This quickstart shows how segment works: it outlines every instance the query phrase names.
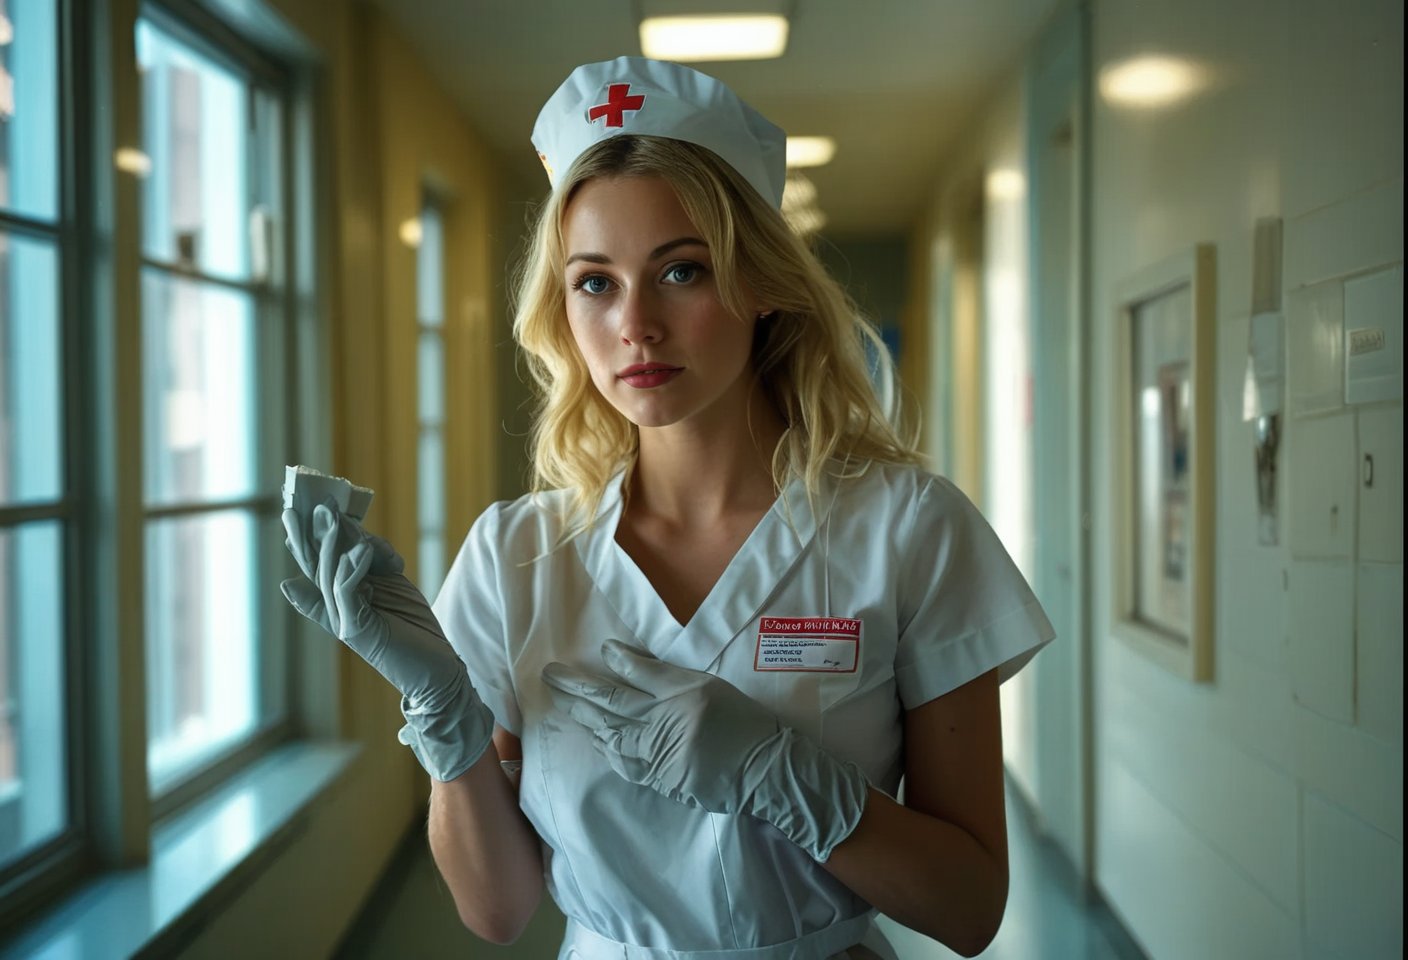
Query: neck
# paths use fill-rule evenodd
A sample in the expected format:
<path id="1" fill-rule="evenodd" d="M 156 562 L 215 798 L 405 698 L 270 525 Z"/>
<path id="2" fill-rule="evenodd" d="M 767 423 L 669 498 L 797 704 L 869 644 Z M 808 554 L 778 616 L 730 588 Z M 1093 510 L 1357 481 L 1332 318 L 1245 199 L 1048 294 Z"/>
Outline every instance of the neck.
<path id="1" fill-rule="evenodd" d="M 669 427 L 641 429 L 638 460 L 631 480 L 629 510 L 684 528 L 706 527 L 738 511 L 766 510 L 777 497 L 771 469 L 773 453 L 784 431 L 783 421 L 758 389 L 751 389 L 744 404 Z"/>

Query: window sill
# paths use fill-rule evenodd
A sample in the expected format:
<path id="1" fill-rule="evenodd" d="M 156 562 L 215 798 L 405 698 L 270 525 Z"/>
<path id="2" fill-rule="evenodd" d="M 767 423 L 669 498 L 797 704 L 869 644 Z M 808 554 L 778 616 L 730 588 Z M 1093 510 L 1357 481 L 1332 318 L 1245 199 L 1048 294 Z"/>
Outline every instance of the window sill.
<path id="1" fill-rule="evenodd" d="M 170 952 L 200 928 L 219 905 L 232 897 L 305 826 L 308 812 L 352 764 L 361 748 L 349 743 L 301 741 L 279 747 L 187 810 L 153 827 L 152 859 L 145 867 L 108 872 L 87 884 L 4 947 L 4 956 L 42 956 L 49 960 L 129 957 L 139 953 Z"/>

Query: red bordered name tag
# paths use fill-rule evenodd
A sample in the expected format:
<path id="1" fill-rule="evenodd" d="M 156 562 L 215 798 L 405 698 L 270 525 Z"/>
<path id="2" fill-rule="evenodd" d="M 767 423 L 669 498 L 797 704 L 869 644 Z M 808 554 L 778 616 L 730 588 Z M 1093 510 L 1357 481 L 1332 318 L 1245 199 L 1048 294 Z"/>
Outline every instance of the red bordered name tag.
<path id="1" fill-rule="evenodd" d="M 858 666 L 862 621 L 858 619 L 819 617 L 800 618 L 762 617 L 760 621 L 754 671 L 791 671 L 844 673 L 855 672 Z"/>

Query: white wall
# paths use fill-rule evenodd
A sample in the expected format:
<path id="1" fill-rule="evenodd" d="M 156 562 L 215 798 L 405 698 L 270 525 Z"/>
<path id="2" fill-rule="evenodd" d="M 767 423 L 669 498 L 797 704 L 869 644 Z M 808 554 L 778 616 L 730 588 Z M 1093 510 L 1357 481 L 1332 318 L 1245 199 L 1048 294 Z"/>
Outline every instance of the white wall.
<path id="1" fill-rule="evenodd" d="M 1359 537 L 1361 564 L 1355 564 L 1356 458 L 1375 430 L 1392 437 L 1380 459 L 1401 458 L 1401 404 L 1347 412 L 1339 405 L 1288 422 L 1281 453 L 1282 544 L 1258 546 L 1251 424 L 1241 422 L 1240 400 L 1250 312 L 1253 223 L 1262 215 L 1285 218 L 1285 310 L 1295 330 L 1342 307 L 1344 277 L 1402 260 L 1402 5 L 1396 2 L 1220 2 L 1216 0 L 1095 0 L 1093 22 L 1094 70 L 1149 51 L 1186 58 L 1208 71 L 1209 86 L 1182 104 L 1153 111 L 1122 108 L 1095 97 L 1093 227 L 1095 534 L 1096 883 L 1139 942 L 1154 957 L 1400 956 L 1402 944 L 1402 467 L 1379 507 L 1388 517 L 1368 524 L 1385 542 Z M 1202 241 L 1216 245 L 1218 392 L 1215 445 L 1217 503 L 1215 680 L 1198 686 L 1172 676 L 1110 635 L 1110 440 L 1103 425 L 1112 399 L 1114 290 L 1131 273 Z M 1311 340 L 1293 338 L 1290 394 L 1307 393 L 1319 368 Z"/>

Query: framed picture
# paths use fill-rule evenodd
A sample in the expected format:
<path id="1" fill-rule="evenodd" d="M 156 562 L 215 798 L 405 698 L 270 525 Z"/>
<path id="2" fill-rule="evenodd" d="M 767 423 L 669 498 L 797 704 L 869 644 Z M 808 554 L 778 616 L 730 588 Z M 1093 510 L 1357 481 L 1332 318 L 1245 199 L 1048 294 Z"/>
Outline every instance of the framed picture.
<path id="1" fill-rule="evenodd" d="M 1215 304 L 1214 252 L 1211 246 L 1201 245 L 1144 270 L 1120 285 L 1117 297 L 1116 374 L 1112 411 L 1114 516 L 1112 554 L 1115 573 L 1111 632 L 1173 671 L 1198 683 L 1212 680 L 1214 518 Z"/>

